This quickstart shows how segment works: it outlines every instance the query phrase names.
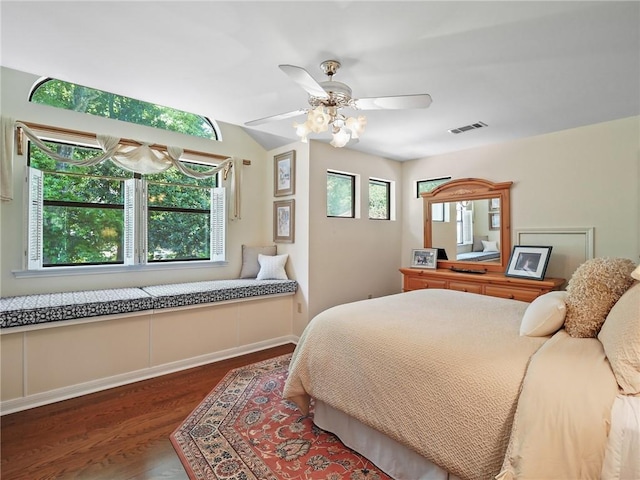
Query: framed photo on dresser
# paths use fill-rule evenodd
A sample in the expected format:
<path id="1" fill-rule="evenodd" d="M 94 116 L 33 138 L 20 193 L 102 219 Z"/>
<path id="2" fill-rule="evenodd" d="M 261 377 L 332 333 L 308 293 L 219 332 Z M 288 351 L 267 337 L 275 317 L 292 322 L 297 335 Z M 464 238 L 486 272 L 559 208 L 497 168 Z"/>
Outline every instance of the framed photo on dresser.
<path id="1" fill-rule="evenodd" d="M 435 269 L 437 266 L 438 248 L 425 248 L 421 249 L 412 249 L 411 268 L 420 268 Z"/>
<path id="2" fill-rule="evenodd" d="M 552 246 L 514 246 L 511 256 L 509 260 L 505 276 L 525 278 L 536 280 L 543 280 L 551 254 Z"/>

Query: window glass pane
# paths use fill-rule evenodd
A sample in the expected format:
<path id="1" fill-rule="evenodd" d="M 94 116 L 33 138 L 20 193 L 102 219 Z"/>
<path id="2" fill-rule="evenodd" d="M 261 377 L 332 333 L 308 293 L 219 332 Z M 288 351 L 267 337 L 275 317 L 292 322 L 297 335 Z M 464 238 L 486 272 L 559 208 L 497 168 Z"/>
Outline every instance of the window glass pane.
<path id="1" fill-rule="evenodd" d="M 29 165 L 43 171 L 43 201 L 42 250 L 43 266 L 48 267 L 55 266 L 88 265 L 110 263 L 123 263 L 124 253 L 123 243 L 124 233 L 124 179 L 134 175 L 117 167 L 110 162 L 104 162 L 94 167 L 77 166 L 53 160 L 35 145 L 29 144 Z M 82 160 L 96 155 L 101 150 L 59 142 L 47 142 L 47 146 L 61 155 L 78 160 Z"/>
<path id="2" fill-rule="evenodd" d="M 369 219 L 381 219 L 388 220 L 390 217 L 390 183 L 385 181 L 370 179 L 369 182 Z"/>
<path id="3" fill-rule="evenodd" d="M 123 263 L 124 253 L 123 243 L 124 223 L 124 209 L 103 208 L 95 206 L 63 206 L 47 205 L 46 201 L 43 210 L 43 266 L 58 266 L 81 265 L 112 263 Z"/>
<path id="4" fill-rule="evenodd" d="M 351 175 L 338 173 L 329 171 L 327 174 L 327 217 L 339 217 L 354 218 L 355 214 L 355 208 L 354 204 L 355 194 L 355 177 Z"/>
<path id="5" fill-rule="evenodd" d="M 55 79 L 47 79 L 35 88 L 31 95 L 30 101 L 55 107 L 157 128 L 205 138 L 218 140 L 217 133 L 211 121 L 205 117 L 182 111 L 79 85 Z"/>
<path id="6" fill-rule="evenodd" d="M 421 193 L 428 192 L 432 191 L 434 189 L 438 186 L 451 180 L 451 177 L 444 177 L 440 178 L 421 180 L 417 182 L 417 197 L 419 198 Z"/>
<path id="7" fill-rule="evenodd" d="M 148 262 L 169 261 L 200 260 L 206 260 L 210 258 L 210 212 L 191 212 L 151 209 L 148 216 Z"/>
<path id="8" fill-rule="evenodd" d="M 165 172 L 147 177 L 148 223 L 147 227 L 148 249 L 147 262 L 198 260 L 210 260 L 211 212 L 211 189 L 216 183 L 216 178 L 196 179 L 182 175 L 177 169 L 170 169 Z M 188 162 L 188 167 L 195 170 L 206 169 L 211 167 Z"/>

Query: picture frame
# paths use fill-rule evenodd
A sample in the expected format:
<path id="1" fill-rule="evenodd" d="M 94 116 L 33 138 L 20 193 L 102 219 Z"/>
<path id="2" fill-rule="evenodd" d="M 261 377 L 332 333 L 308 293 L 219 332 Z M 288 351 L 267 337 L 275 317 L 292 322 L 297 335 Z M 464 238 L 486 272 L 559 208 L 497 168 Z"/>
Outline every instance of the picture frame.
<path id="1" fill-rule="evenodd" d="M 489 204 L 489 210 L 492 211 L 496 211 L 500 210 L 500 198 L 498 197 L 494 198 L 491 198 L 488 200 Z"/>
<path id="2" fill-rule="evenodd" d="M 411 257 L 411 268 L 418 268 L 433 269 L 437 268 L 438 248 L 423 248 L 421 249 L 413 249 Z"/>
<path id="3" fill-rule="evenodd" d="M 278 197 L 281 196 L 293 195 L 295 192 L 295 168 L 296 152 L 294 150 L 274 156 L 274 196 Z"/>
<path id="4" fill-rule="evenodd" d="M 500 212 L 489 212 L 489 230 L 500 230 Z"/>
<path id="5" fill-rule="evenodd" d="M 273 210 L 273 241 L 280 243 L 294 243 L 295 223 L 295 200 L 293 199 L 288 200 L 274 201 Z"/>
<path id="6" fill-rule="evenodd" d="M 519 246 L 514 246 L 509 260 L 505 276 L 531 279 L 536 280 L 543 280 L 546 272 L 553 246 Z"/>

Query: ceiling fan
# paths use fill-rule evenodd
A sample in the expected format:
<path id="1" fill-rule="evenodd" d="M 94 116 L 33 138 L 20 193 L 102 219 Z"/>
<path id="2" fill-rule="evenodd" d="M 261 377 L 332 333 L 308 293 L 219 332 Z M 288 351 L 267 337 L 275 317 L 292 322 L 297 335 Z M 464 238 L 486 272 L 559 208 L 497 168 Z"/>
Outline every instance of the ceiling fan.
<path id="1" fill-rule="evenodd" d="M 343 147 L 352 139 L 357 139 L 364 131 L 366 120 L 365 116 L 347 117 L 339 111 L 344 108 L 361 110 L 409 109 L 426 108 L 433 102 L 429 94 L 421 94 L 353 99 L 351 87 L 341 82 L 334 81 L 333 77 L 342 64 L 336 60 L 326 60 L 321 63 L 320 67 L 329 79 L 318 83 L 304 68 L 287 64 L 279 65 L 280 69 L 309 94 L 308 100 L 310 107 L 246 122 L 246 126 L 253 126 L 307 114 L 307 120 L 303 123 L 294 123 L 296 132 L 303 142 L 307 142 L 307 136 L 311 133 L 318 133 L 326 131 L 331 127 L 333 138 L 331 144 L 335 147 Z"/>

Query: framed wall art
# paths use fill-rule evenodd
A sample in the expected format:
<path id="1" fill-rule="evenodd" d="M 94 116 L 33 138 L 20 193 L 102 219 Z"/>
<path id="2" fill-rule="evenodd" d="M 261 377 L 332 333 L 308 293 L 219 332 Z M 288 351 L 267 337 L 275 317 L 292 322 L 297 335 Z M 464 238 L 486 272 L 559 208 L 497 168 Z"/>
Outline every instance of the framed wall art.
<path id="1" fill-rule="evenodd" d="M 489 212 L 489 230 L 500 230 L 500 212 Z"/>
<path id="2" fill-rule="evenodd" d="M 295 221 L 295 200 L 289 200 L 275 201 L 273 209 L 273 221 L 274 227 L 273 241 L 281 243 L 294 243 Z"/>
<path id="3" fill-rule="evenodd" d="M 411 268 L 420 268 L 435 269 L 437 265 L 438 248 L 425 248 L 421 249 L 412 249 Z"/>
<path id="4" fill-rule="evenodd" d="M 543 281 L 551 254 L 552 246 L 514 246 L 511 256 L 509 260 L 505 276 L 525 278 Z"/>
<path id="5" fill-rule="evenodd" d="M 292 195 L 295 193 L 295 151 L 290 151 L 274 157 L 274 197 Z"/>

